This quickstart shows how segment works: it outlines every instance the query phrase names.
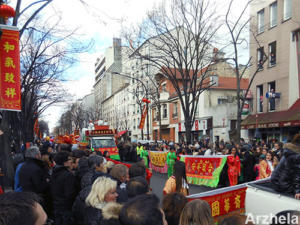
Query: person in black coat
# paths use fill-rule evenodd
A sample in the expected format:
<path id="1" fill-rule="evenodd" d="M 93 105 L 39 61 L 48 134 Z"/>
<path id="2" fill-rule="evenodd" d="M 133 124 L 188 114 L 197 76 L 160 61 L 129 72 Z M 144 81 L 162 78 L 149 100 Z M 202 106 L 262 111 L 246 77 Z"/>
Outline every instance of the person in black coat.
<path id="1" fill-rule="evenodd" d="M 241 150 L 242 154 L 244 158 L 243 164 L 243 168 L 244 182 L 249 182 L 255 180 L 255 176 L 254 167 L 256 163 L 256 159 L 254 153 L 251 149 L 250 147 L 243 146 Z"/>
<path id="2" fill-rule="evenodd" d="M 87 197 L 91 191 L 92 187 L 92 185 L 90 185 L 82 189 L 77 196 L 72 207 L 73 220 L 73 225 L 85 225 L 84 220 L 86 210 L 88 207 L 85 201 Z M 96 179 L 102 176 L 112 178 L 111 176 L 105 173 L 97 172 L 96 172 L 92 178 L 92 184 L 93 184 Z M 96 210 L 92 209 L 90 210 L 94 211 Z M 97 214 L 97 209 L 95 213 Z"/>
<path id="3" fill-rule="evenodd" d="M 81 189 L 93 184 L 94 179 L 92 178 L 94 177 L 96 173 L 106 173 L 107 171 L 105 165 L 105 161 L 104 157 L 96 155 L 91 155 L 88 157 L 88 161 L 89 171 L 85 173 L 85 174 L 81 179 Z"/>
<path id="4" fill-rule="evenodd" d="M 22 166 L 19 172 L 19 184 L 23 191 L 29 192 L 33 192 L 37 194 L 41 197 L 46 193 L 47 189 L 49 186 L 49 176 L 47 172 L 47 169 L 44 163 L 41 159 L 41 154 L 39 150 L 36 146 L 33 146 L 26 150 L 25 155 L 26 160 Z"/>
<path id="5" fill-rule="evenodd" d="M 273 172 L 271 176 L 271 181 L 276 191 L 290 194 L 294 195 L 296 199 L 300 199 L 300 134 L 296 134 L 294 137 L 292 142 L 285 144 L 282 156 L 280 162 Z"/>
<path id="6" fill-rule="evenodd" d="M 54 168 L 51 178 L 51 190 L 53 206 L 54 210 L 55 222 L 56 225 L 72 225 L 72 206 L 75 199 L 77 193 L 76 186 L 76 180 L 75 176 L 71 172 L 72 162 L 72 158 L 69 152 L 63 151 L 57 153 L 54 159 L 56 165 Z"/>
<path id="7" fill-rule="evenodd" d="M 91 190 L 92 186 L 93 185 L 90 185 L 81 190 L 76 198 L 72 207 L 72 213 L 74 221 L 73 225 L 84 225 L 84 213 L 87 207 L 85 201 Z"/>
<path id="8" fill-rule="evenodd" d="M 116 190 L 118 194 L 117 202 L 122 203 L 126 202 L 128 200 L 128 196 L 126 188 L 126 184 L 129 180 L 129 171 L 128 167 L 122 164 L 118 164 L 114 165 L 110 172 L 111 177 L 117 181 L 117 188 Z"/>

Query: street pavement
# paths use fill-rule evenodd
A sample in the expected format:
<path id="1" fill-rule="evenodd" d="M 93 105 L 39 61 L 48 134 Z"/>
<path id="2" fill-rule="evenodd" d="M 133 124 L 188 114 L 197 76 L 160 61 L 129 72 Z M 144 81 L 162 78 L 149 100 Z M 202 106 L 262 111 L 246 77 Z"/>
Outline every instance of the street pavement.
<path id="1" fill-rule="evenodd" d="M 152 189 L 152 193 L 156 194 L 160 199 L 162 202 L 163 194 L 163 190 L 165 183 L 167 180 L 167 174 L 163 174 L 153 171 L 153 174 L 151 178 L 150 186 Z M 213 190 L 214 188 L 207 187 L 205 186 L 193 185 L 189 184 L 189 193 L 191 194 L 195 194 L 207 191 Z"/>

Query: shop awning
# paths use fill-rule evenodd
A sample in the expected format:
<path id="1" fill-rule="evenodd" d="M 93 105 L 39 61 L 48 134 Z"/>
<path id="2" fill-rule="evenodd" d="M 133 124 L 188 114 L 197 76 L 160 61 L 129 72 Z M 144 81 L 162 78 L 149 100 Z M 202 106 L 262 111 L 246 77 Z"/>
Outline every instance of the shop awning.
<path id="1" fill-rule="evenodd" d="M 246 129 L 265 128 L 286 127 L 295 126 L 300 126 L 300 99 L 298 99 L 288 110 L 275 112 L 261 113 L 254 115 L 250 115 L 245 119 L 243 120 L 242 125 L 242 129 Z"/>
<path id="2" fill-rule="evenodd" d="M 125 132 L 126 134 L 128 130 L 125 130 L 118 132 L 118 135 L 119 137 L 125 134 Z"/>

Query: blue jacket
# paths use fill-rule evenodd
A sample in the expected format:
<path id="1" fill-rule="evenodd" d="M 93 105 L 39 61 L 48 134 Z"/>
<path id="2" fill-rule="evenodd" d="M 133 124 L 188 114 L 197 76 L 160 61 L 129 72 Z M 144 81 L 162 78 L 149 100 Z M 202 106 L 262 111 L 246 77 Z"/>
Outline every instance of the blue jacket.
<path id="1" fill-rule="evenodd" d="M 14 178 L 14 191 L 17 192 L 22 192 L 22 187 L 20 185 L 19 175 L 21 167 L 23 166 L 24 162 L 20 163 L 19 163 L 16 169 L 16 172 Z"/>

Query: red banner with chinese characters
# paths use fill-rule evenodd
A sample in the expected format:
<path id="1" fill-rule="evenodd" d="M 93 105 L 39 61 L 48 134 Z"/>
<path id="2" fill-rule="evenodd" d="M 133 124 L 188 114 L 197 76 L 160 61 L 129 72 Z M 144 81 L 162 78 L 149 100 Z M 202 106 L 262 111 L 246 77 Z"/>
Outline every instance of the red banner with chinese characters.
<path id="1" fill-rule="evenodd" d="M 195 177 L 203 179 L 213 179 L 213 173 L 217 167 L 218 168 L 221 164 L 222 160 L 222 158 L 209 158 L 191 157 L 185 157 L 186 171 L 186 175 L 190 177 Z"/>
<path id="2" fill-rule="evenodd" d="M 147 109 L 146 105 L 144 105 L 141 119 L 139 126 L 139 129 L 143 129 L 144 127 L 145 120 L 147 113 Z"/>
<path id="3" fill-rule="evenodd" d="M 107 151 L 111 154 L 109 155 L 118 155 L 119 153 L 118 148 L 116 147 L 113 147 L 109 148 L 98 148 L 94 150 L 99 151 L 101 151 L 103 154 L 106 150 Z"/>
<path id="4" fill-rule="evenodd" d="M 38 118 L 37 118 L 34 124 L 34 131 L 37 137 L 39 137 L 39 125 Z"/>
<path id="5" fill-rule="evenodd" d="M 238 212 L 240 213 L 245 212 L 245 201 L 246 191 L 247 187 L 243 187 L 238 189 L 226 192 L 213 195 L 205 197 L 198 197 L 203 200 L 204 200 L 210 204 L 212 215 L 214 218 L 224 216 L 226 215 L 234 212 Z M 191 201 L 198 198 L 188 198 L 189 201 Z"/>
<path id="6" fill-rule="evenodd" d="M 2 32 L 2 35 L 0 39 L 0 109 L 4 110 L 21 111 L 21 103 L 20 80 L 20 63 L 19 40 L 19 32 L 16 27 L 13 27 L 4 25 L 0 25 L 0 28 Z"/>

